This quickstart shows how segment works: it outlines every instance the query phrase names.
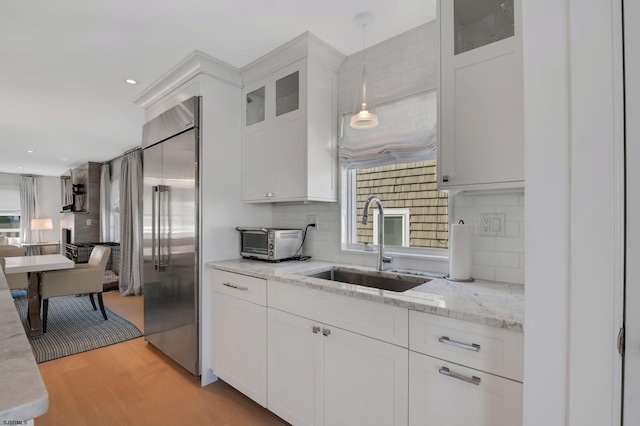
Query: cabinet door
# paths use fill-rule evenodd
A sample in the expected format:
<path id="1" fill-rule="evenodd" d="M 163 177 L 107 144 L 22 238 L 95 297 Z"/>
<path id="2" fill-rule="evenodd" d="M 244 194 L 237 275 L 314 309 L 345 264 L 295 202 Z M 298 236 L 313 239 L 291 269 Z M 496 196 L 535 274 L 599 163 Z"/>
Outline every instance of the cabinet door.
<path id="1" fill-rule="evenodd" d="M 242 146 L 242 197 L 243 201 L 256 200 L 264 200 L 269 194 L 274 192 L 275 182 L 273 178 L 274 162 L 276 157 L 274 151 L 271 126 L 272 126 L 274 110 L 273 105 L 273 88 L 266 79 L 247 86 L 243 91 L 243 102 L 242 121 L 243 125 Z"/>
<path id="2" fill-rule="evenodd" d="M 273 76 L 273 81 L 275 96 L 275 114 L 272 125 L 271 144 L 275 154 L 274 163 L 275 177 L 274 201 L 284 201 L 303 198 L 307 196 L 307 146 L 308 142 L 306 134 L 305 106 L 306 102 L 305 91 L 306 72 L 305 61 L 301 60 L 276 72 Z"/>
<path id="3" fill-rule="evenodd" d="M 242 152 L 242 201 L 270 199 L 269 195 L 275 192 L 274 168 L 273 159 L 274 150 L 270 143 L 270 130 L 264 125 L 260 126 L 256 124 L 257 128 L 246 130 L 243 137 Z"/>
<path id="4" fill-rule="evenodd" d="M 325 354 L 325 417 L 327 425 L 375 425 L 386 426 L 407 424 L 408 376 L 408 350 L 400 347 L 336 328 L 330 328 L 330 334 L 324 338 Z"/>
<path id="5" fill-rule="evenodd" d="M 487 0 L 469 2 L 457 0 L 440 2 L 441 71 L 440 76 L 440 133 L 438 153 L 438 186 L 445 189 L 522 187 L 524 178 L 524 134 L 522 48 L 520 21 L 520 0 L 510 0 L 500 3 Z"/>
<path id="6" fill-rule="evenodd" d="M 322 353 L 323 349 L 323 337 L 321 333 L 314 333 L 314 327 L 322 326 L 310 320 L 269 308 L 268 315 L 268 406 L 270 410 L 290 423 L 296 425 L 323 425 L 323 398 L 324 386 Z"/>
<path id="7" fill-rule="evenodd" d="M 232 386 L 264 407 L 267 403 L 266 322 L 266 308 L 261 306 L 220 293 L 215 291 L 213 302 L 212 329 L 213 333 L 212 364 L 213 372 Z"/>
<path id="8" fill-rule="evenodd" d="M 477 426 L 515 426 L 522 425 L 522 384 L 486 373 L 464 367 L 410 351 L 409 356 L 409 424 L 413 426 L 450 426 L 454 425 Z"/>

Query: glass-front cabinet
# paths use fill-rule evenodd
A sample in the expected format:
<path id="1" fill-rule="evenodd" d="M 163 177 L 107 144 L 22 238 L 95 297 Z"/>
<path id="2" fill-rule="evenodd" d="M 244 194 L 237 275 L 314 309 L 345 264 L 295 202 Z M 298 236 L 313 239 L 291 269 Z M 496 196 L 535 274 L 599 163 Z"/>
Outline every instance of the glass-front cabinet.
<path id="1" fill-rule="evenodd" d="M 246 126 L 248 126 L 265 121 L 265 86 L 263 86 L 245 95 L 245 100 Z"/>
<path id="2" fill-rule="evenodd" d="M 299 109 L 300 77 L 299 79 L 300 71 L 296 71 L 275 81 L 275 101 L 276 111 L 275 115 L 279 116 Z"/>
<path id="3" fill-rule="evenodd" d="M 501 1 L 487 0 L 453 0 L 455 42 L 455 55 L 514 36 L 515 32 L 514 17 L 514 0 Z"/>
<path id="4" fill-rule="evenodd" d="M 259 62 L 243 72 L 243 78 L 247 85 L 243 88 L 242 183 L 242 201 L 251 203 L 284 202 L 337 201 L 337 71 L 344 58 L 328 46 L 320 45 L 318 40 L 305 40 L 312 35 L 305 34 L 291 43 L 310 43 L 322 53 L 323 61 L 315 60 L 308 56 L 292 61 L 291 57 L 299 54 L 299 45 L 290 51 L 283 49 L 275 56 L 282 56 L 283 66 L 276 68 L 273 56 L 266 55 L 263 64 Z"/>
<path id="5" fill-rule="evenodd" d="M 438 22 L 440 37 L 440 85 L 438 93 L 439 110 L 438 167 L 438 190 L 482 190 L 524 188 L 524 140 L 521 0 L 440 0 Z"/>

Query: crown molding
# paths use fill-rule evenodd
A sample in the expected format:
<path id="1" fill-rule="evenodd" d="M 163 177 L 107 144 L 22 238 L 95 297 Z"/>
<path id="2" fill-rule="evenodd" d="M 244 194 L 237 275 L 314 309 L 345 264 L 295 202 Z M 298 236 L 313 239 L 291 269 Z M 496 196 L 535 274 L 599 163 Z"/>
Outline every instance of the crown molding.
<path id="1" fill-rule="evenodd" d="M 195 50 L 165 74 L 145 89 L 133 99 L 134 103 L 145 109 L 163 97 L 199 74 L 203 74 L 214 78 L 239 88 L 242 88 L 242 79 L 240 70 L 228 64 L 200 51 Z"/>
<path id="2" fill-rule="evenodd" d="M 344 55 L 318 37 L 307 31 L 299 36 L 266 54 L 256 60 L 241 68 L 242 78 L 244 85 L 251 83 L 255 81 L 301 59 L 308 58 L 312 58 L 323 64 L 333 71 L 338 72 L 339 68 L 346 58 Z"/>

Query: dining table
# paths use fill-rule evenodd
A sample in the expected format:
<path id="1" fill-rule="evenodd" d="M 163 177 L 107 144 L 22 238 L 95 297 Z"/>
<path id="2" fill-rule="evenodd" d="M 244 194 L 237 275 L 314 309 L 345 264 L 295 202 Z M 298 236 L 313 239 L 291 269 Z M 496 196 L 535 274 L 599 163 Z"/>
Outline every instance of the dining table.
<path id="1" fill-rule="evenodd" d="M 5 257 L 5 274 L 24 273 L 29 273 L 28 296 L 28 320 L 30 325 L 29 332 L 30 336 L 37 336 L 42 335 L 42 322 L 40 314 L 41 305 L 40 300 L 40 272 L 73 268 L 75 264 L 73 261 L 60 254 L 51 254 L 47 255 L 41 255 Z"/>

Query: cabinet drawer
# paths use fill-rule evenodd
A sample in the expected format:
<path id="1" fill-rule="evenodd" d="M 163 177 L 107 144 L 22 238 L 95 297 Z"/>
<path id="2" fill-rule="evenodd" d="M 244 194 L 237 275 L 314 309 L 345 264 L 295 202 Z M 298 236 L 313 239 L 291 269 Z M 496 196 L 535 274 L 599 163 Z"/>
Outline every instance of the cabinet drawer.
<path id="1" fill-rule="evenodd" d="M 511 330 L 492 327 L 415 311 L 409 311 L 410 330 L 409 335 L 409 348 L 414 351 L 522 382 L 523 378 L 523 333 Z"/>
<path id="2" fill-rule="evenodd" d="M 409 426 L 445 426 L 458 425 L 481 426 L 522 426 L 523 387 L 521 383 L 417 353 L 409 351 Z"/>
<path id="3" fill-rule="evenodd" d="M 367 301 L 355 298 L 273 281 L 268 281 L 269 307 L 274 308 L 310 319 L 404 347 L 408 347 L 408 318 L 407 309 Z"/>
<path id="4" fill-rule="evenodd" d="M 214 290 L 218 292 L 261 305 L 266 307 L 266 280 L 229 272 L 214 269 L 212 274 Z"/>

